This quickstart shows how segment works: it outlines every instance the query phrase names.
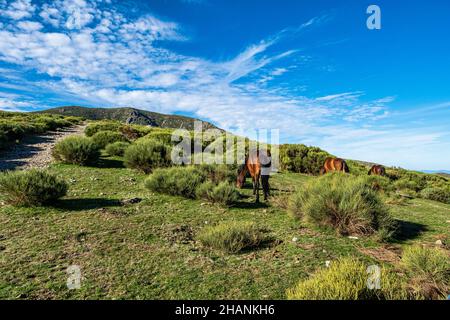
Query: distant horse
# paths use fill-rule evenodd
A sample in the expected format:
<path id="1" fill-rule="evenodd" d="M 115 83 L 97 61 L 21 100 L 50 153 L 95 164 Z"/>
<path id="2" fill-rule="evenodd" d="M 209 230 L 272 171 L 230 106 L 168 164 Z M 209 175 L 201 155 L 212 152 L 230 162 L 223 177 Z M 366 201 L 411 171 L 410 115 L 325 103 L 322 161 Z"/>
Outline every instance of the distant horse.
<path id="1" fill-rule="evenodd" d="M 380 165 L 373 165 L 371 169 L 369 170 L 368 175 L 386 176 L 386 171 L 384 167 Z"/>
<path id="2" fill-rule="evenodd" d="M 271 164 L 267 164 L 261 165 L 262 162 L 260 158 L 259 152 L 251 152 L 247 158 L 246 157 L 245 163 L 240 170 L 238 174 L 236 185 L 238 188 L 242 188 L 244 184 L 247 173 L 249 173 L 252 178 L 253 188 L 253 194 L 256 195 L 256 203 L 260 202 L 259 201 L 259 197 L 260 179 L 262 180 L 263 191 L 265 201 L 268 198 L 270 189 L 268 181 L 268 176 L 262 177 L 261 173 L 262 173 L 263 168 Z"/>
<path id="3" fill-rule="evenodd" d="M 347 164 L 344 159 L 336 158 L 332 158 L 330 157 L 325 160 L 324 164 L 325 165 L 321 168 L 320 173 L 322 175 L 330 172 L 337 171 L 348 173 L 349 173 L 349 169 Z"/>

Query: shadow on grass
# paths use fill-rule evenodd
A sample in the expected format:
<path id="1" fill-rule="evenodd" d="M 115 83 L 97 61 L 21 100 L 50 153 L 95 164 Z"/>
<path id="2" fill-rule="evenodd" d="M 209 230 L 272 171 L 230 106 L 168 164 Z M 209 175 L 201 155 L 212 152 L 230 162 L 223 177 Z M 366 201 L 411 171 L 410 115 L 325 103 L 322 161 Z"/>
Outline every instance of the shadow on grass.
<path id="1" fill-rule="evenodd" d="M 269 207 L 267 203 L 261 202 L 257 203 L 254 201 L 250 202 L 241 201 L 237 202 L 230 208 L 245 209 L 258 209 L 267 208 Z"/>
<path id="2" fill-rule="evenodd" d="M 95 167 L 100 168 L 125 168 L 123 161 L 115 159 L 107 158 L 100 158 L 96 164 L 95 163 Z"/>
<path id="3" fill-rule="evenodd" d="M 79 211 L 97 209 L 108 207 L 116 207 L 121 206 L 121 201 L 113 199 L 89 198 L 81 198 L 79 199 L 64 199 L 60 200 L 54 204 L 55 208 L 64 210 L 73 211 Z"/>
<path id="4" fill-rule="evenodd" d="M 428 230 L 427 226 L 419 223 L 409 222 L 411 221 L 396 220 L 396 222 L 398 226 L 397 230 L 392 239 L 392 242 L 403 242 L 405 241 L 414 239 L 418 237 L 424 232 L 428 231 Z"/>

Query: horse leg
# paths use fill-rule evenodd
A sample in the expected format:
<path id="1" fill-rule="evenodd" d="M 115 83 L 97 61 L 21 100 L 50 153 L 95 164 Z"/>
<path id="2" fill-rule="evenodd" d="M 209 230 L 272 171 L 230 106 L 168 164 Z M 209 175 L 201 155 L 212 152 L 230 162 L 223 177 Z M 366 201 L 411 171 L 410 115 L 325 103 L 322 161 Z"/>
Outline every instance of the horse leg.
<path id="1" fill-rule="evenodd" d="M 258 177 L 254 180 L 256 180 L 255 184 L 256 198 L 256 203 L 259 203 L 259 182 L 260 184 L 259 179 L 259 177 Z"/>
<path id="2" fill-rule="evenodd" d="M 252 177 L 253 189 L 253 195 L 256 195 L 256 178 L 254 177 Z"/>
<path id="3" fill-rule="evenodd" d="M 263 189 L 264 196 L 264 200 L 267 201 L 269 194 L 269 188 L 270 190 L 269 183 L 269 176 L 261 176 L 262 187 Z"/>

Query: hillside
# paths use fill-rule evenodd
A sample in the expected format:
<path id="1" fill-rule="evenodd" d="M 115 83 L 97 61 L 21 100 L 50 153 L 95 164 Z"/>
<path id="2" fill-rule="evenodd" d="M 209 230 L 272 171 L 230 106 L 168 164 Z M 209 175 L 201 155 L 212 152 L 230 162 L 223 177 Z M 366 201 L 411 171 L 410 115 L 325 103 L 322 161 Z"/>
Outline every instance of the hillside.
<path id="1" fill-rule="evenodd" d="M 68 116 L 73 116 L 82 117 L 91 120 L 102 120 L 106 119 L 111 120 L 115 120 L 129 124 L 135 124 L 166 128 L 181 128 L 191 130 L 194 128 L 194 123 L 197 119 L 183 116 L 162 114 L 133 108 L 91 108 L 76 106 L 66 106 L 40 111 L 38 113 L 47 113 Z M 203 129 L 218 129 L 217 127 L 210 123 L 203 121 Z"/>

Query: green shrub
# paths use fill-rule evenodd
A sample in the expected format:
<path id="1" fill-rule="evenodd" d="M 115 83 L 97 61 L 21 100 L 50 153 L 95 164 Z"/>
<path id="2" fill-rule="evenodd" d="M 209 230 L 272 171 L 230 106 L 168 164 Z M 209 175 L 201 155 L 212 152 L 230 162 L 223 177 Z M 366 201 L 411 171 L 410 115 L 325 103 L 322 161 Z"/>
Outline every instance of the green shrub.
<path id="1" fill-rule="evenodd" d="M 227 182 L 223 182 L 216 185 L 213 183 L 208 181 L 199 186 L 196 191 L 196 196 L 201 199 L 204 199 L 213 203 L 217 203 L 224 206 L 230 206 L 238 200 L 240 195 L 238 191 L 234 186 Z"/>
<path id="2" fill-rule="evenodd" d="M 195 198 L 197 189 L 202 183 L 206 181 L 206 177 L 204 173 L 199 170 L 195 167 L 174 167 L 172 168 L 155 170 L 151 176 L 145 181 L 145 186 L 150 190 L 155 192 L 186 197 L 187 198 Z"/>
<path id="3" fill-rule="evenodd" d="M 92 139 L 80 136 L 72 136 L 64 139 L 58 142 L 53 149 L 52 154 L 55 159 L 60 162 L 69 164 L 86 165 L 93 163 L 99 159 L 100 154 L 97 146 L 92 140 Z"/>
<path id="4" fill-rule="evenodd" d="M 287 291 L 287 298 L 290 300 L 404 300 L 410 298 L 404 281 L 396 274 L 384 267 L 380 269 L 380 289 L 370 289 L 368 285 L 368 279 L 370 275 L 367 270 L 368 266 L 356 259 L 352 258 L 345 258 L 331 263 L 330 267 L 319 270 L 309 279 L 300 282 L 293 288 Z"/>
<path id="5" fill-rule="evenodd" d="M 125 165 L 129 168 L 136 169 L 141 171 L 145 173 L 150 173 L 154 169 L 160 167 L 166 167 L 171 164 L 170 155 L 170 148 L 159 142 L 152 140 L 141 140 L 130 146 L 126 150 L 124 155 L 125 161 Z"/>
<path id="6" fill-rule="evenodd" d="M 198 165 L 198 169 L 205 173 L 207 179 L 215 184 L 218 184 L 225 181 L 231 183 L 235 183 L 237 178 L 237 168 L 230 165 L 209 165 L 203 164 L 205 165 Z"/>
<path id="7" fill-rule="evenodd" d="M 100 131 L 98 132 L 92 136 L 92 140 L 97 144 L 100 149 L 104 149 L 107 145 L 116 142 L 127 142 L 127 140 L 121 133 L 112 131 Z"/>
<path id="8" fill-rule="evenodd" d="M 387 177 L 377 176 L 372 175 L 366 177 L 367 181 L 367 183 L 373 190 L 382 192 L 388 194 L 394 191 L 394 187 L 391 181 Z"/>
<path id="9" fill-rule="evenodd" d="M 316 147 L 308 147 L 304 145 L 290 144 L 280 145 L 280 160 L 281 168 L 288 171 L 300 173 L 312 174 L 319 175 L 320 170 L 323 165 L 326 158 L 330 156 L 328 153 Z"/>
<path id="10" fill-rule="evenodd" d="M 234 222 L 228 222 L 215 226 L 205 227 L 200 233 L 198 237 L 199 241 L 204 245 L 230 253 L 237 253 L 246 250 L 258 247 L 263 243 L 270 240 L 267 234 L 267 230 L 259 227 L 253 222 L 246 222 L 236 221 Z"/>
<path id="11" fill-rule="evenodd" d="M 121 129 L 119 128 L 123 125 L 119 122 L 113 121 L 101 121 L 97 122 L 94 122 L 90 124 L 85 128 L 85 132 L 84 132 L 86 136 L 91 137 L 98 132 L 103 131 L 113 131 L 117 132 Z"/>
<path id="12" fill-rule="evenodd" d="M 126 142 L 118 141 L 107 145 L 105 149 L 106 152 L 111 156 L 123 156 L 126 150 L 130 145 L 130 143 Z"/>
<path id="13" fill-rule="evenodd" d="M 405 248 L 401 261 L 402 265 L 411 279 L 410 284 L 414 291 L 427 298 L 444 298 L 450 289 L 450 255 L 445 251 L 438 248 L 429 248 L 417 245 Z"/>
<path id="14" fill-rule="evenodd" d="M 344 235 L 351 234 L 368 235 L 377 232 L 379 236 L 388 237 L 394 230 L 394 221 L 391 217 L 387 208 L 381 200 L 376 191 L 373 190 L 366 177 L 357 177 L 340 173 L 335 173 L 321 177 L 310 182 L 301 190 L 292 196 L 290 204 L 290 211 L 295 217 L 304 219 L 309 222 L 322 227 L 332 227 L 340 234 Z"/>
<path id="15" fill-rule="evenodd" d="M 450 187 L 427 187 L 420 192 L 420 195 L 422 198 L 436 201 L 444 203 L 450 204 Z"/>
<path id="16" fill-rule="evenodd" d="M 33 169 L 26 171 L 18 171 L 8 172 L 0 174 L 0 193 L 4 199 L 5 202 L 16 206 L 38 206 L 50 203 L 66 195 L 67 189 L 67 184 L 55 176 L 45 171 Z"/>
<path id="17" fill-rule="evenodd" d="M 146 135 L 152 131 L 153 129 L 147 126 L 137 125 L 124 125 L 119 128 L 119 131 L 129 140 L 133 140 L 133 141 Z"/>

